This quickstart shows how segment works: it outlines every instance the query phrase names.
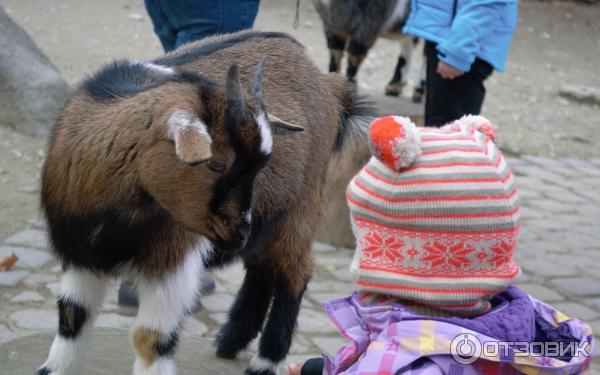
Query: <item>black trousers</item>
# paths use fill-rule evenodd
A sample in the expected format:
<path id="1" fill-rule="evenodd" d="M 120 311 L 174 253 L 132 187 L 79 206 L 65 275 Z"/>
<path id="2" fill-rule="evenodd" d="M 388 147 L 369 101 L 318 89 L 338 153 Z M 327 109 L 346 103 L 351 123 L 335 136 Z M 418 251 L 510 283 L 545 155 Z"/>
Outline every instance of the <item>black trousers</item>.
<path id="1" fill-rule="evenodd" d="M 437 72 L 437 67 L 439 60 L 437 56 L 436 43 L 426 42 L 425 51 L 427 62 L 426 87 L 425 120 L 426 126 L 441 126 L 468 114 L 479 114 L 484 100 L 485 94 L 484 80 L 492 74 L 493 68 L 490 64 L 477 58 L 471 66 L 471 70 L 452 80 L 442 78 Z"/>

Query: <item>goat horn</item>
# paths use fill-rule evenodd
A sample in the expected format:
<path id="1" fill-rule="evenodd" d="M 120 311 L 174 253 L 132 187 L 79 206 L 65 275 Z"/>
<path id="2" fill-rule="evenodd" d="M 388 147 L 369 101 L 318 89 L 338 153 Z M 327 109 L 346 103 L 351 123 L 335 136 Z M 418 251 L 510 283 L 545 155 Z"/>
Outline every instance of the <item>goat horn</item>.
<path id="1" fill-rule="evenodd" d="M 230 67 L 227 76 L 225 91 L 226 106 L 227 114 L 233 118 L 239 119 L 244 117 L 245 109 L 244 101 L 239 78 L 239 69 L 237 63 L 233 63 Z"/>
<path id="2" fill-rule="evenodd" d="M 255 101 L 258 111 L 265 112 L 264 107 L 262 95 L 262 80 L 265 66 L 266 62 L 266 56 L 263 56 L 258 63 L 255 68 L 251 78 L 250 85 L 249 89 L 251 94 Z"/>

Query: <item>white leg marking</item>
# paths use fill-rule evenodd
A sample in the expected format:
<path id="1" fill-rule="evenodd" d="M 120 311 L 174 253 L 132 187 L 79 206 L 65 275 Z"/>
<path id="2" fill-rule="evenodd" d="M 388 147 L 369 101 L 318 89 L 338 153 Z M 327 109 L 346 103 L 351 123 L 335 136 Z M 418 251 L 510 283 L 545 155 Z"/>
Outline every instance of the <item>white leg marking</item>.
<path id="1" fill-rule="evenodd" d="M 181 265 L 172 273 L 161 279 L 153 280 L 138 278 L 138 290 L 140 303 L 138 315 L 134 323 L 133 330 L 142 329 L 157 331 L 165 335 L 178 330 L 180 324 L 186 313 L 192 309 L 195 305 L 199 291 L 199 282 L 201 273 L 204 269 L 203 260 L 212 249 L 212 245 L 207 239 L 202 239 L 196 248 L 190 251 Z M 160 358 L 148 368 L 137 353 L 134 369 L 134 375 L 165 374 L 175 374 L 175 367 L 171 358 Z M 174 372 L 165 372 L 170 368 Z"/>
<path id="2" fill-rule="evenodd" d="M 177 371 L 174 363 L 172 359 L 168 358 L 161 358 L 154 362 L 152 366 L 148 367 L 139 359 L 135 359 L 133 374 L 138 375 L 175 375 Z"/>
<path id="3" fill-rule="evenodd" d="M 407 73 L 403 72 L 403 80 L 405 76 L 407 84 L 406 84 L 403 91 L 403 96 L 408 98 L 412 97 L 414 89 L 419 86 L 424 73 L 425 72 L 426 62 L 423 56 L 424 50 L 424 41 L 420 38 L 416 46 L 412 46 L 412 38 L 407 38 L 410 42 L 410 53 L 405 54 L 407 61 L 406 67 Z M 402 53 L 404 54 L 404 49 Z"/>
<path id="4" fill-rule="evenodd" d="M 42 366 L 50 370 L 52 375 L 76 375 L 82 373 L 82 361 L 88 346 L 95 317 L 96 317 L 98 308 L 102 301 L 106 290 L 107 278 L 99 277 L 88 271 L 75 269 L 70 269 L 64 274 L 62 279 L 59 298 L 75 302 L 84 307 L 86 311 L 86 320 L 77 337 L 71 339 L 63 337 L 57 334 L 50 349 L 49 355 L 46 361 Z"/>
<path id="5" fill-rule="evenodd" d="M 261 357 L 257 352 L 252 358 L 248 367 L 249 370 L 258 372 L 265 371 L 269 371 L 273 373 L 278 374 L 279 366 L 279 362 L 274 362 L 268 359 Z"/>

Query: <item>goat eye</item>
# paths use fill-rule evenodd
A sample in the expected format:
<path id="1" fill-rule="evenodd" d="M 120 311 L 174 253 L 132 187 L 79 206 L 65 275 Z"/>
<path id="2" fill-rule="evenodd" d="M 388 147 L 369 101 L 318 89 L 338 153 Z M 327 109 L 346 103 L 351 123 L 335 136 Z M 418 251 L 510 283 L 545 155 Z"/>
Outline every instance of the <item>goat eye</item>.
<path id="1" fill-rule="evenodd" d="M 222 172 L 224 171 L 226 167 L 224 163 L 219 161 L 211 160 L 210 162 L 209 160 L 208 167 L 209 169 L 215 172 Z"/>

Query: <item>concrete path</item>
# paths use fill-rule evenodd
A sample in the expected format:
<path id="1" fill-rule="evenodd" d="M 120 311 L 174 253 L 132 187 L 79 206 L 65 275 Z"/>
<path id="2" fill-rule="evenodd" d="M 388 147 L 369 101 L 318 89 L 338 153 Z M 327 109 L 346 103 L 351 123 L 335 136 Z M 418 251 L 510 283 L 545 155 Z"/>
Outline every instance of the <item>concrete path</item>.
<path id="1" fill-rule="evenodd" d="M 524 157 L 510 160 L 516 175 L 523 207 L 523 227 L 517 259 L 523 269 L 523 275 L 518 284 L 534 296 L 555 306 L 567 315 L 587 320 L 600 335 L 600 159 L 592 161 Z M 60 267 L 47 251 L 46 238 L 42 222 L 32 221 L 31 226 L 11 236 L 0 249 L 0 255 L 14 252 L 20 259 L 10 271 L 0 273 L 0 345 L 0 368 L 11 374 L 29 373 L 40 364 L 44 353 L 51 341 L 49 334 L 21 340 L 25 336 L 54 329 L 57 322 L 54 299 L 59 283 Z M 347 249 L 336 249 L 324 244 L 315 243 L 316 274 L 307 291 L 300 316 L 297 336 L 288 359 L 295 362 L 318 354 L 322 351 L 333 354 L 344 342 L 320 309 L 320 302 L 348 295 L 353 289 L 348 267 L 353 252 Z M 211 368 L 223 364 L 212 355 L 211 341 L 226 317 L 226 313 L 243 278 L 243 268 L 238 264 L 215 274 L 218 286 L 215 293 L 203 299 L 204 309 L 186 321 L 185 333 L 191 336 L 181 344 L 184 355 L 178 356 L 183 369 L 198 361 L 199 354 Z M 130 341 L 125 332 L 133 320 L 116 314 L 116 282 L 98 318 L 97 326 L 102 327 L 102 336 L 95 341 L 111 340 L 108 347 L 126 348 Z M 98 366 L 108 365 L 114 370 L 131 361 L 128 354 L 114 361 L 96 359 L 92 364 Z M 31 348 L 30 360 L 7 360 L 12 354 L 17 355 L 23 346 Z M 239 361 L 243 363 L 256 348 L 254 342 Z M 237 373 L 238 363 L 226 365 L 231 373 Z M 109 329 L 120 329 L 120 335 L 107 334 Z M 595 360 L 595 369 L 600 372 L 600 362 Z M 125 348 L 118 353 L 130 353 Z M 226 373 L 222 369 L 212 373 Z"/>

